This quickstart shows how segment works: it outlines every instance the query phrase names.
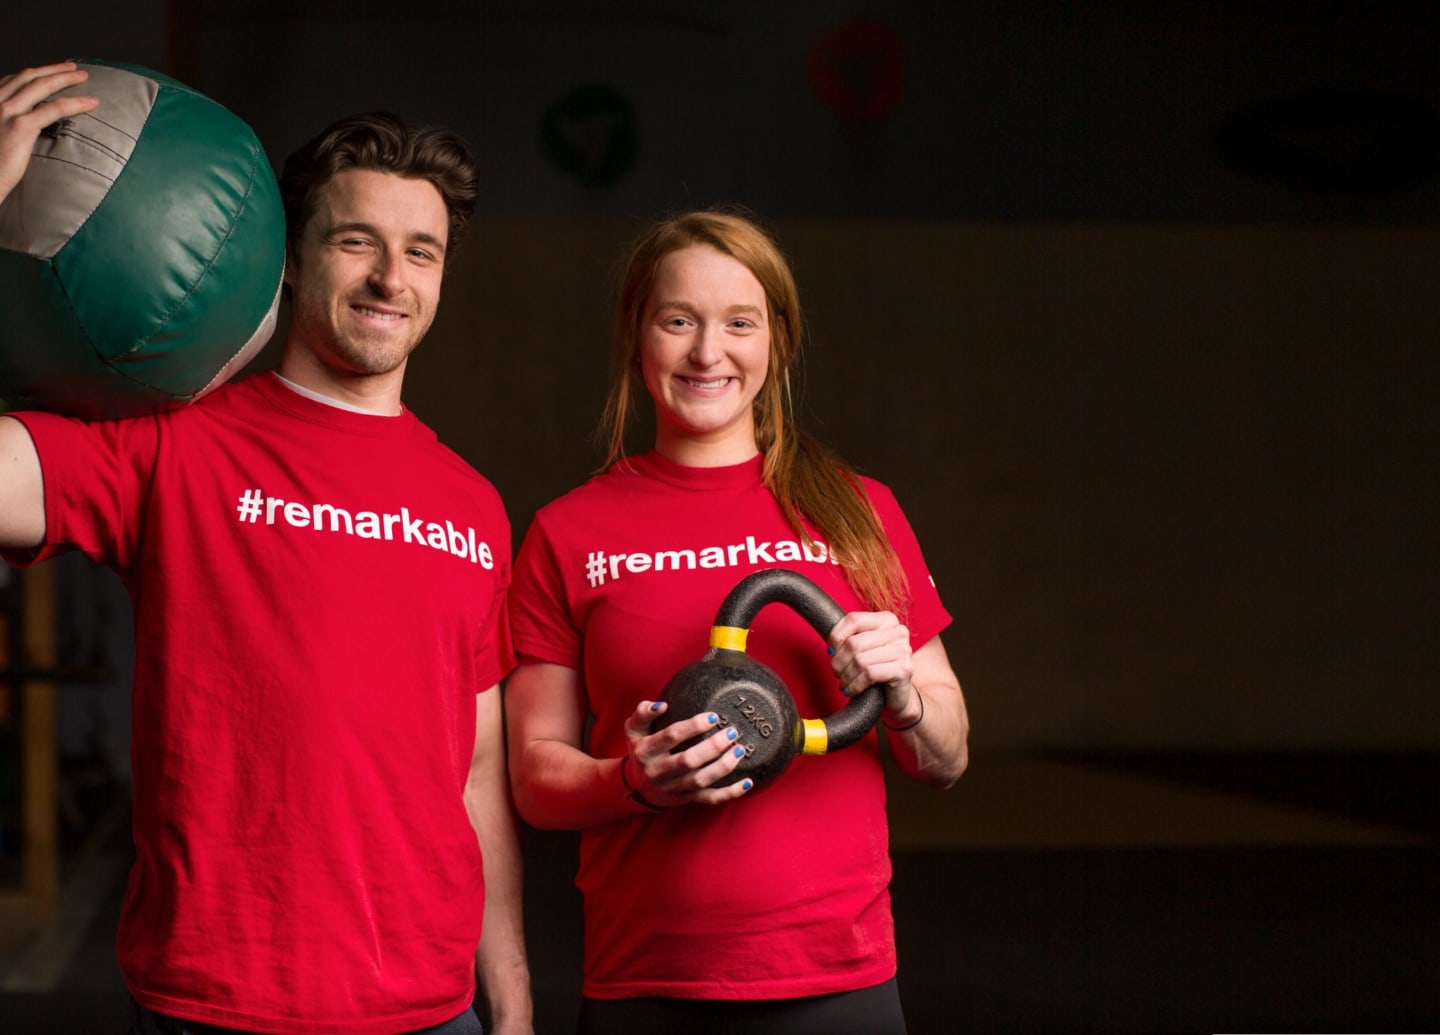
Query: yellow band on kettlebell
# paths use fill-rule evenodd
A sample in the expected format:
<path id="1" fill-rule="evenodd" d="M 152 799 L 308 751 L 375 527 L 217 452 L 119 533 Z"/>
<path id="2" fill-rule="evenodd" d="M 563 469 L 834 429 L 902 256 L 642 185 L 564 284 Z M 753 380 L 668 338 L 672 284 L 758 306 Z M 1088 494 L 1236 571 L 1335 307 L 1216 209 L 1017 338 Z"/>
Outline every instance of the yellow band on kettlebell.
<path id="1" fill-rule="evenodd" d="M 828 732 L 823 719 L 802 719 L 803 738 L 801 746 L 801 753 L 805 755 L 824 755 L 828 748 Z"/>
<path id="2" fill-rule="evenodd" d="M 710 644 L 712 648 L 733 650 L 745 653 L 749 629 L 727 626 L 713 626 L 710 635 Z"/>

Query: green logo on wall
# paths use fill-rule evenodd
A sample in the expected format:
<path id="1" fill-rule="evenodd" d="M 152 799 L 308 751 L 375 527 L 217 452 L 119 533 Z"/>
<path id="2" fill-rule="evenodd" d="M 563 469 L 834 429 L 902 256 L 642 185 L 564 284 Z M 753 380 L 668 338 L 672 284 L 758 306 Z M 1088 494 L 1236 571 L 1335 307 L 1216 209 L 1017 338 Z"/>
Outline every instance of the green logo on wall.
<path id="1" fill-rule="evenodd" d="M 592 187 L 608 186 L 622 178 L 633 165 L 638 147 L 632 106 L 627 98 L 611 88 L 596 83 L 577 87 L 546 110 L 541 127 L 542 150 L 548 160 L 563 172 Z"/>

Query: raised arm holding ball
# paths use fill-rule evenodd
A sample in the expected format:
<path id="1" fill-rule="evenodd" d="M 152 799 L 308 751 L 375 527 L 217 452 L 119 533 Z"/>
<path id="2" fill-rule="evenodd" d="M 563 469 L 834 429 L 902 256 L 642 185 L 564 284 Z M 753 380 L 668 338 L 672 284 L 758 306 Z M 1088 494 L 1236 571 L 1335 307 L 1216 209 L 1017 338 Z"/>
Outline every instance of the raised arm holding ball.
<path id="1" fill-rule="evenodd" d="M 88 95 L 53 96 L 56 91 L 81 84 L 89 77 L 71 61 L 29 69 L 0 79 L 0 205 L 20 181 L 30 161 L 32 147 L 42 131 L 56 121 L 93 110 L 100 101 Z M 45 519 L 39 461 L 29 437 L 17 421 L 0 419 L 0 468 L 5 473 L 0 482 L 0 542 L 15 547 L 36 547 L 43 539 Z"/>
<path id="2" fill-rule="evenodd" d="M 0 418 L 0 542 L 9 561 L 23 566 L 75 547 L 117 571 L 133 595 L 137 651 L 132 699 L 135 850 L 117 948 L 130 996 L 130 1032 L 174 1031 L 186 1020 L 233 1032 L 476 1033 L 476 975 L 494 1033 L 530 1031 L 528 973 L 521 930 L 519 849 L 506 786 L 497 683 L 515 664 L 503 607 L 510 574 L 510 527 L 498 494 L 400 403 L 404 369 L 436 312 L 446 264 L 464 232 L 476 197 L 475 165 L 458 137 L 377 113 L 338 121 L 292 154 L 280 179 L 291 317 L 279 369 L 215 387 L 196 401 L 130 417 L 89 421 L 36 409 Z M 41 135 L 59 119 L 82 118 L 108 99 L 56 93 L 85 86 L 85 70 L 68 63 L 37 67 L 0 80 L 0 221 Z"/>

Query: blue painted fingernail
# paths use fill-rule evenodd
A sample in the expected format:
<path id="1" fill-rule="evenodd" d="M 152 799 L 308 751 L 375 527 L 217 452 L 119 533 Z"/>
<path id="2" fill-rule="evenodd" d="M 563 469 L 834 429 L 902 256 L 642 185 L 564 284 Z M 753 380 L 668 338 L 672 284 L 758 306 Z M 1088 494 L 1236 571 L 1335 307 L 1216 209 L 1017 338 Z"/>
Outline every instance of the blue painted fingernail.
<path id="1" fill-rule="evenodd" d="M 745 752 L 743 746 L 736 746 L 734 749 L 734 753 L 735 757 L 740 758 L 744 756 Z"/>
<path id="2" fill-rule="evenodd" d="M 734 741 L 738 735 L 736 730 L 733 726 L 726 730 L 727 739 Z"/>
<path id="3" fill-rule="evenodd" d="M 742 782 L 742 789 L 748 791 L 753 785 L 751 780 L 747 779 Z"/>
<path id="4" fill-rule="evenodd" d="M 708 717 L 709 723 L 714 724 L 718 722 L 718 716 L 712 712 Z"/>
<path id="5" fill-rule="evenodd" d="M 661 710 L 664 706 L 664 702 L 658 702 L 658 701 L 651 704 L 650 709 L 653 712 Z"/>
<path id="6" fill-rule="evenodd" d="M 827 651 L 830 656 L 834 656 L 835 652 L 835 648 L 832 646 L 827 646 Z"/>

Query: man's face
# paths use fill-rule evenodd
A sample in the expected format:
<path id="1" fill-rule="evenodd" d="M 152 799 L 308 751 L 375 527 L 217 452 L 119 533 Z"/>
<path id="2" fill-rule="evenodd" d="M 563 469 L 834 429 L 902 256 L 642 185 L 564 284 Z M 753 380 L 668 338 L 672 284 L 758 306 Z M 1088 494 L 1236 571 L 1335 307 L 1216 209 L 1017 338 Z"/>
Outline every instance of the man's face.
<path id="1" fill-rule="evenodd" d="M 430 182 L 373 170 L 351 169 L 336 174 L 319 189 L 315 209 L 299 239 L 284 276 L 292 291 L 290 335 L 336 375 L 380 375 L 402 370 L 407 359 L 428 330 L 438 305 L 448 233 L 447 209 L 439 192 Z"/>

